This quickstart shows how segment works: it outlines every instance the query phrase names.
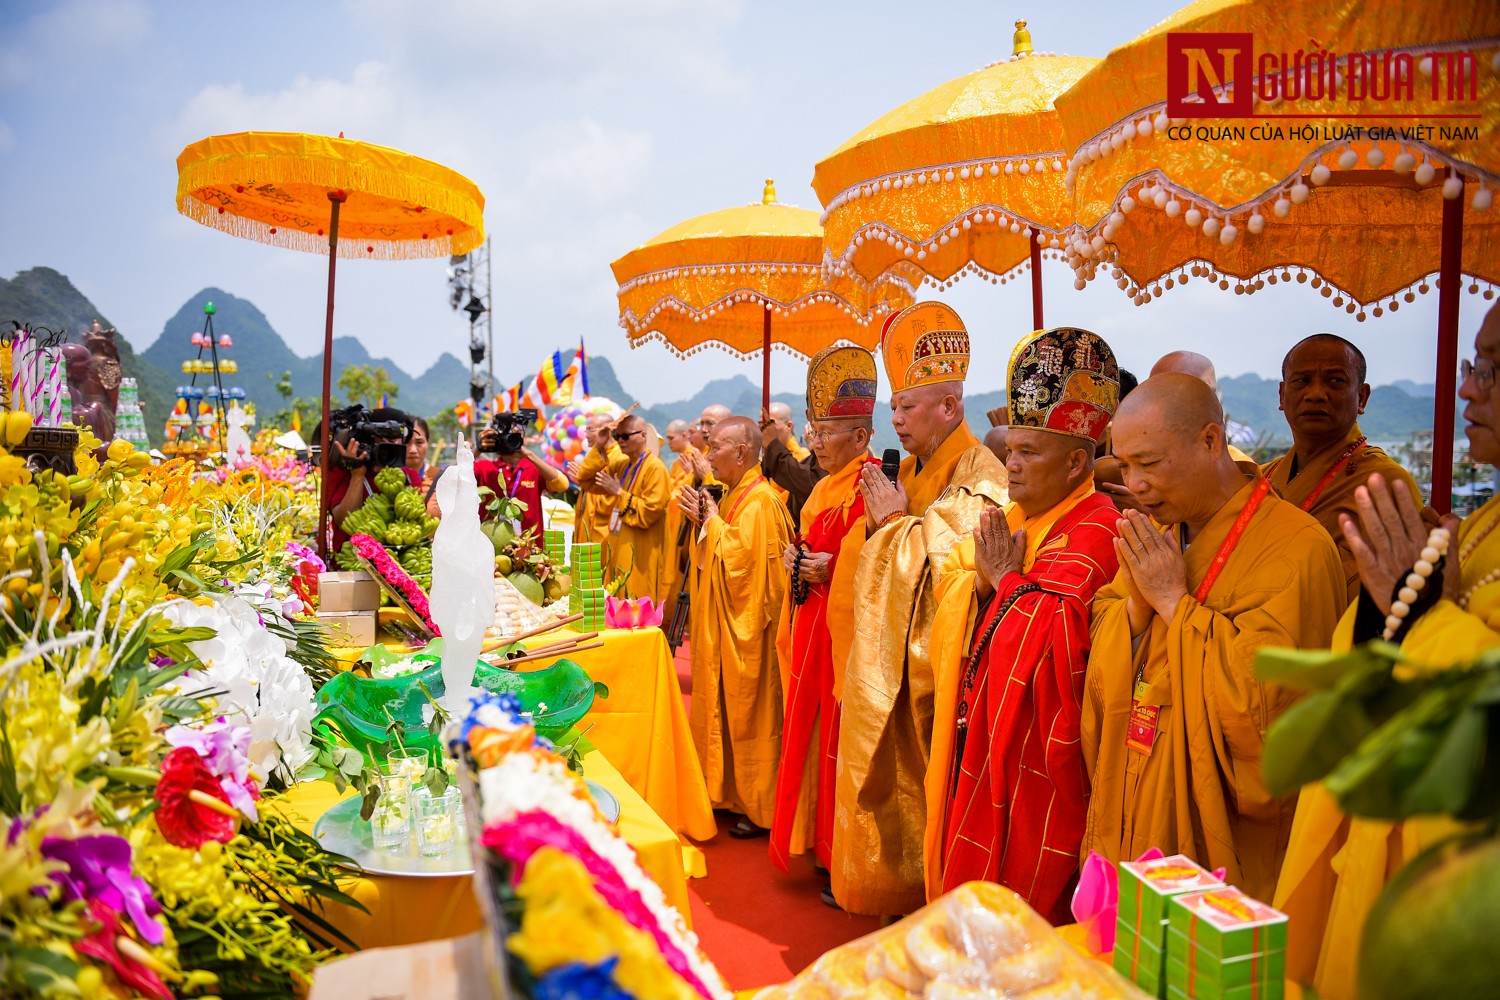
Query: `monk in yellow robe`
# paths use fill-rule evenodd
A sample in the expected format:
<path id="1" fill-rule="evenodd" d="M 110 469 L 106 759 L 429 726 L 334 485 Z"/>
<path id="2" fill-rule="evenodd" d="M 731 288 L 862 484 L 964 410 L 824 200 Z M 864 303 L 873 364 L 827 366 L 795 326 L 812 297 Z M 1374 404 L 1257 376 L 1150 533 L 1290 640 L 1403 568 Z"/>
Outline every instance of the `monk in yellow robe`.
<path id="1" fill-rule="evenodd" d="M 1224 437 L 1222 408 L 1204 381 L 1169 372 L 1148 379 L 1121 404 L 1114 421 L 1114 447 L 1125 481 L 1144 511 L 1124 511 L 1116 544 L 1120 574 L 1095 597 L 1081 735 L 1093 782 L 1082 854 L 1092 849 L 1111 861 L 1130 860 L 1152 847 L 1188 855 L 1207 868 L 1225 867 L 1228 880 L 1256 898 L 1270 898 L 1286 848 L 1296 799 L 1271 796 L 1260 771 L 1267 726 L 1295 699 L 1293 693 L 1255 679 L 1254 655 L 1261 646 L 1319 647 L 1326 645 L 1345 603 L 1342 569 L 1332 540 L 1311 516 L 1275 496 L 1264 479 L 1247 477 L 1230 458 Z"/>
<path id="2" fill-rule="evenodd" d="M 843 685 L 830 887 L 838 904 L 851 913 L 886 916 L 905 914 L 924 904 L 922 847 L 925 824 L 925 780 L 932 736 L 935 685 L 929 647 L 936 604 L 936 580 L 951 548 L 976 526 L 981 508 L 1006 503 L 1005 470 L 965 423 L 962 393 L 969 357 L 968 335 L 958 315 L 941 302 L 917 303 L 887 320 L 880 351 L 891 389 L 892 425 L 907 453 L 894 486 L 876 466 L 867 467 L 861 475 L 869 537 L 862 549 L 855 578 L 854 633 Z"/>
<path id="3" fill-rule="evenodd" d="M 1358 347 L 1341 337 L 1327 333 L 1310 336 L 1293 347 L 1283 359 L 1279 401 L 1293 435 L 1293 449 L 1261 468 L 1278 495 L 1314 516 L 1335 541 L 1343 564 L 1349 600 L 1357 598 L 1360 586 L 1357 565 L 1340 525 L 1340 516 L 1355 514 L 1354 491 L 1376 472 L 1389 484 L 1402 480 L 1413 497 L 1421 496 L 1412 476 L 1376 446 L 1368 443 L 1356 420 L 1364 412 L 1371 390 L 1366 381 L 1366 360 Z"/>
<path id="4" fill-rule="evenodd" d="M 869 461 L 877 378 L 874 358 L 866 349 L 841 345 L 820 351 L 808 364 L 806 399 L 814 452 L 824 473 L 800 507 L 801 521 L 795 544 L 782 553 L 790 583 L 776 641 L 786 699 L 782 754 L 770 847 L 771 861 L 788 872 L 791 856 L 813 851 L 818 864 L 827 870 L 831 858 L 841 694 L 845 662 L 854 631 L 854 579 L 866 532 L 860 472 Z"/>
<path id="5" fill-rule="evenodd" d="M 1089 649 L 1090 606 L 1096 591 L 1116 576 L 1117 509 L 1093 484 L 1094 448 L 1110 422 L 1118 392 L 1118 367 L 1109 345 L 1089 331 L 1066 328 L 1029 333 L 1012 352 L 1008 380 L 1007 474 L 1011 503 L 1002 510 L 983 510 L 979 528 L 951 552 L 938 585 L 939 604 L 931 639 L 937 698 L 931 760 L 926 777 L 925 884 L 929 900 L 970 880 L 993 881 L 1017 892 L 1032 908 L 1055 923 L 1071 922 L 1068 909 L 1087 812 L 1089 778 L 1079 740 L 1079 713 Z"/>
<path id="6" fill-rule="evenodd" d="M 610 508 L 600 494 L 580 489 L 575 511 L 575 525 L 572 539 L 574 543 L 603 543 L 607 537 Z M 594 413 L 586 419 L 585 438 L 589 448 L 604 448 L 609 462 L 617 461 L 621 455 L 618 445 L 613 442 L 610 431 L 616 417 L 606 413 Z M 582 473 L 582 458 L 569 462 L 568 475 L 577 483 Z"/>
<path id="7" fill-rule="evenodd" d="M 609 432 L 619 454 L 613 460 L 597 445 L 586 454 L 580 465 L 579 487 L 598 496 L 601 508 L 608 511 L 603 549 L 610 582 L 623 575 L 628 578 L 621 596 L 636 598 L 650 597 L 654 605 L 661 606 L 666 599 L 671 551 L 666 535 L 666 513 L 670 498 L 667 469 L 658 457 L 648 450 L 646 421 L 631 414 L 621 419 Z"/>
<path id="8" fill-rule="evenodd" d="M 1426 817 L 1395 822 L 1346 816 L 1321 784 L 1301 790 L 1290 846 L 1273 901 L 1298 927 L 1288 942 L 1288 977 L 1313 983 L 1320 996 L 1332 1000 L 1354 1000 L 1359 946 L 1367 916 L 1391 875 L 1427 847 L 1459 829 L 1448 818 Z M 1428 579 L 1424 592 L 1394 637 L 1413 664 L 1439 669 L 1470 661 L 1500 642 L 1500 499 L 1495 497 L 1460 523 L 1450 515 L 1441 519 L 1453 538 L 1443 568 Z M 1341 514 L 1340 529 L 1359 567 L 1360 597 L 1340 624 L 1333 648 L 1344 649 L 1378 635 L 1399 587 L 1414 566 L 1437 514 L 1418 510 L 1420 495 L 1409 491 L 1403 478 L 1392 484 L 1376 473 L 1354 492 L 1358 520 Z M 1460 391 L 1471 459 L 1479 463 L 1500 464 L 1500 393 L 1495 392 L 1495 370 L 1500 361 L 1500 306 L 1490 309 L 1476 339 L 1476 361 L 1466 362 Z"/>
<path id="9" fill-rule="evenodd" d="M 718 422 L 711 435 L 709 457 L 716 478 L 727 487 L 720 505 L 705 491 L 685 487 L 677 497 L 685 516 L 697 526 L 692 552 L 696 581 L 691 597 L 691 657 L 693 685 L 688 718 L 713 805 L 740 814 L 730 833 L 738 838 L 765 835 L 772 821 L 782 734 L 783 708 L 781 673 L 776 654 L 776 633 L 788 579 L 780 561 L 795 532 L 784 507 L 759 469 L 760 431 L 749 418 L 733 417 Z"/>

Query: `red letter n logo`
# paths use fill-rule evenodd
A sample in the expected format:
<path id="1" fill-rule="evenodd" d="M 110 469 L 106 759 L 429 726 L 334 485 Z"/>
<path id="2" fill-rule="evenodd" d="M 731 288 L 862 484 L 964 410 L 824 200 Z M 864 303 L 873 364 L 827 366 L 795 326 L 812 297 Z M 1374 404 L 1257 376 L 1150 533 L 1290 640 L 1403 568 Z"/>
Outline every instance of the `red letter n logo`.
<path id="1" fill-rule="evenodd" d="M 1251 33 L 1212 33 L 1172 32 L 1167 35 L 1167 114 L 1174 118 L 1231 118 L 1252 116 L 1254 96 L 1253 75 L 1253 37 Z M 1225 94 L 1221 88 L 1231 80 L 1235 82 L 1232 94 Z"/>

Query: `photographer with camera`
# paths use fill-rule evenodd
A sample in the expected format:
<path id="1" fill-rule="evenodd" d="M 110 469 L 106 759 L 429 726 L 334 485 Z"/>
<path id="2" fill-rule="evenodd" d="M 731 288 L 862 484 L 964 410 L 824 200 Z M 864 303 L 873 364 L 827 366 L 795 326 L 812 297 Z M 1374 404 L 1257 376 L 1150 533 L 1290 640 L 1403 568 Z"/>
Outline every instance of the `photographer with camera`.
<path id="1" fill-rule="evenodd" d="M 569 484 L 567 476 L 525 446 L 525 429 L 537 420 L 536 409 L 522 409 L 515 412 L 496 413 L 489 427 L 479 433 L 479 458 L 475 463 L 475 473 L 479 486 L 486 487 L 499 496 L 518 500 L 527 506 L 520 519 L 519 533 L 534 530 L 538 541 L 543 535 L 542 492 L 557 493 L 567 491 Z M 481 517 L 487 520 L 493 516 L 490 511 L 481 509 Z"/>
<path id="2" fill-rule="evenodd" d="M 350 536 L 342 530 L 343 520 L 376 491 L 374 476 L 384 467 L 401 467 L 410 484 L 415 488 L 421 481 L 413 471 L 405 467 L 408 443 L 413 433 L 413 421 L 404 411 L 388 408 L 368 410 L 357 404 L 330 414 L 329 429 L 330 448 L 329 499 L 332 528 L 332 551 L 340 549 Z M 319 441 L 321 427 L 314 427 L 312 440 Z"/>

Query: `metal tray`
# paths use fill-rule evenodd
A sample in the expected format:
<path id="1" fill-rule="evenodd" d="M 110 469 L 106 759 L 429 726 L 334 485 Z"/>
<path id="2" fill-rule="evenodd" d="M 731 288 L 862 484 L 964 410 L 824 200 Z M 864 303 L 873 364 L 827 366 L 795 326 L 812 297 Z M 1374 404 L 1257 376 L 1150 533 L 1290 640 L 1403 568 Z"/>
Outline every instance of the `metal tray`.
<path id="1" fill-rule="evenodd" d="M 351 796 L 334 805 L 317 820 L 312 833 L 325 849 L 349 858 L 354 869 L 372 875 L 418 877 L 451 877 L 468 876 L 474 873 L 472 855 L 467 842 L 466 826 L 461 826 L 454 847 L 446 856 L 431 858 L 421 855 L 414 835 L 409 837 L 405 846 L 398 851 L 376 851 L 372 845 L 370 823 L 359 818 L 360 797 Z M 616 797 L 601 785 L 585 780 L 589 790 L 605 820 L 613 824 L 619 820 L 621 806 Z"/>

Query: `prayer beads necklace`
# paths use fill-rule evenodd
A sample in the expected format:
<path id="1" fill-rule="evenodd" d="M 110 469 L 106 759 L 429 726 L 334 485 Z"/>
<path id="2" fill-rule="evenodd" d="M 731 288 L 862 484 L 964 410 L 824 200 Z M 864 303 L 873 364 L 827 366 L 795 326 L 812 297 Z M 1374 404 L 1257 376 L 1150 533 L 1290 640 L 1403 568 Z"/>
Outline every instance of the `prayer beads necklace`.
<path id="1" fill-rule="evenodd" d="M 1429 533 L 1428 539 L 1404 585 L 1399 591 L 1396 599 L 1391 604 L 1382 635 L 1383 640 L 1390 641 L 1401 628 L 1404 622 L 1435 569 L 1436 564 L 1443 558 L 1449 549 L 1450 533 L 1446 528 L 1433 528 Z"/>
<path id="2" fill-rule="evenodd" d="M 1465 540 L 1459 551 L 1459 564 L 1458 569 L 1461 575 L 1463 565 L 1474 555 L 1479 545 L 1500 523 L 1500 519 L 1492 515 L 1482 527 Z M 1457 603 L 1462 609 L 1467 610 L 1470 600 L 1480 589 L 1500 579 L 1500 567 L 1497 567 L 1464 591 Z"/>
<path id="3" fill-rule="evenodd" d="M 801 573 L 803 560 L 807 550 L 799 546 L 794 563 L 792 581 L 792 596 L 794 604 L 800 606 L 806 602 L 810 588 L 810 583 L 802 579 Z"/>

